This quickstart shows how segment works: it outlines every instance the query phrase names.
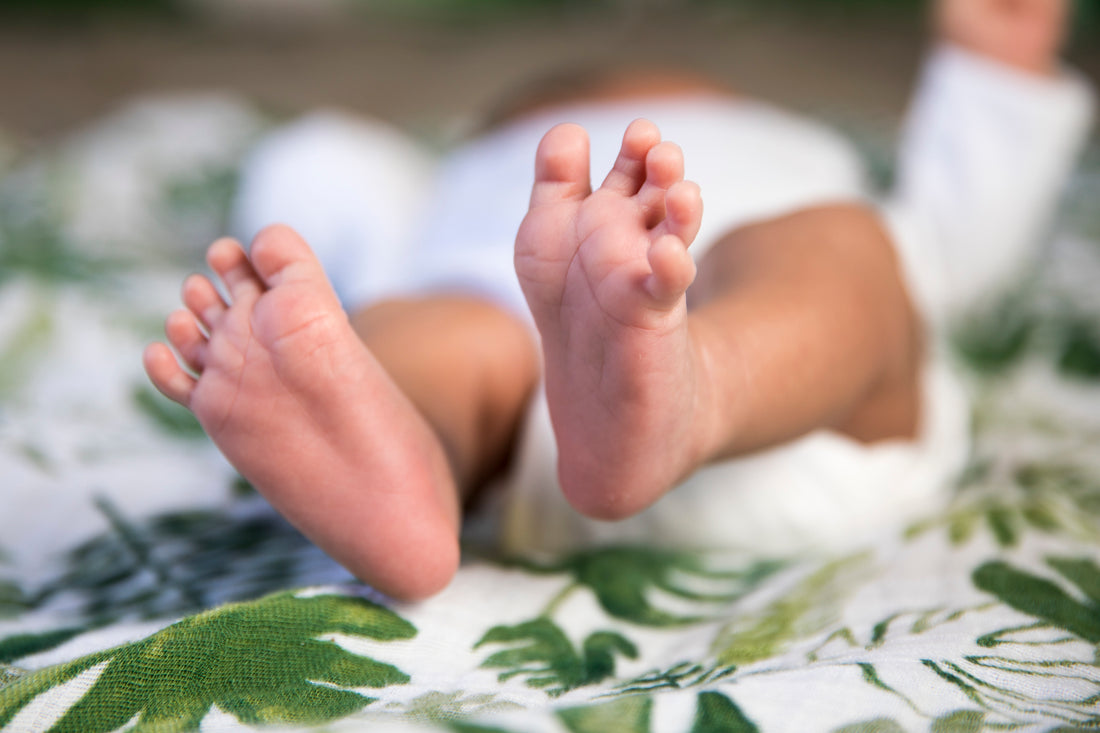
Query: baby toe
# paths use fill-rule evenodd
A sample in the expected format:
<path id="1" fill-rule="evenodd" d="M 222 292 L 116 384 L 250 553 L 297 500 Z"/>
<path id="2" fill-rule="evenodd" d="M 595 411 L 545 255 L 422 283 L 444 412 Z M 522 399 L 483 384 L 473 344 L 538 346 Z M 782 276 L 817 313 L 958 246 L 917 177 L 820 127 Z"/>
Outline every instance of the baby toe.
<path id="1" fill-rule="evenodd" d="M 263 291 L 263 284 L 240 244 L 235 240 L 226 238 L 217 241 L 208 249 L 207 262 L 225 284 L 231 298 L 235 301 L 257 296 Z"/>
<path id="2" fill-rule="evenodd" d="M 660 143 L 660 133 L 656 125 L 646 119 L 638 119 L 631 123 L 624 134 L 620 150 L 611 170 L 600 187 L 625 196 L 633 196 L 642 188 L 646 181 L 647 165 L 646 161 L 650 151 Z"/>
<path id="3" fill-rule="evenodd" d="M 178 310 L 170 314 L 165 324 L 165 332 L 170 344 L 174 347 L 189 368 L 196 372 L 201 372 L 203 367 L 203 354 L 207 341 L 205 336 L 200 329 L 192 313 L 184 310 Z"/>
<path id="4" fill-rule="evenodd" d="M 680 180 L 668 188 L 665 198 L 665 209 L 666 213 L 660 234 L 667 233 L 674 235 L 688 245 L 693 242 L 700 228 L 703 210 L 703 203 L 699 186 L 694 182 Z"/>
<path id="5" fill-rule="evenodd" d="M 161 343 L 154 343 L 147 347 L 143 355 L 143 364 L 148 375 L 154 386 L 163 394 L 170 399 L 186 407 L 195 388 L 196 380 L 184 372 L 167 346 Z"/>
<path id="6" fill-rule="evenodd" d="M 211 281 L 204 276 L 195 274 L 188 277 L 184 282 L 182 288 L 182 301 L 198 321 L 209 331 L 220 321 L 227 308 L 226 304 Z"/>

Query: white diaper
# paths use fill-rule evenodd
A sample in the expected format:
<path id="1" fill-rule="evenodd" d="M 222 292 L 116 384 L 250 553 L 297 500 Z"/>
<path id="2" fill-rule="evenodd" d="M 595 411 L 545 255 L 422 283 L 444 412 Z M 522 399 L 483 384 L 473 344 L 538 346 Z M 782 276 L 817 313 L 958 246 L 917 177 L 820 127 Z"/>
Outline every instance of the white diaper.
<path id="1" fill-rule="evenodd" d="M 681 548 L 732 549 L 786 556 L 810 551 L 847 551 L 942 508 L 966 459 L 969 447 L 969 403 L 955 378 L 942 360 L 932 359 L 924 374 L 921 427 L 916 441 L 895 440 L 866 445 L 832 432 L 820 431 L 780 447 L 703 468 L 642 513 L 618 522 L 591 521 L 571 509 L 556 482 L 557 451 L 544 394 L 536 399 L 521 439 L 516 468 L 503 493 L 501 542 L 506 552 L 561 551 L 584 545 L 631 543 Z"/>

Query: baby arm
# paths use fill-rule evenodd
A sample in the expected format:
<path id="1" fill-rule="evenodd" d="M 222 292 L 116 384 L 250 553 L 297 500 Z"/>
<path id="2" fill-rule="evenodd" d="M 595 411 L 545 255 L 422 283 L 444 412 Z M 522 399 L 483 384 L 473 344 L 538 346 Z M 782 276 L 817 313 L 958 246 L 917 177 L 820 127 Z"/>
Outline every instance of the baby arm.
<path id="1" fill-rule="evenodd" d="M 1058 53 L 1064 37 L 1067 0 L 940 0 L 934 8 L 940 43 L 928 61 L 903 130 L 896 189 L 884 208 L 901 255 L 906 261 L 914 297 L 926 315 L 936 322 L 976 301 L 1018 272 L 1030 259 L 1088 133 L 1093 103 L 1089 88 L 1079 77 L 1061 68 Z"/>
<path id="2" fill-rule="evenodd" d="M 940 0 L 935 7 L 935 23 L 939 34 L 944 40 L 977 54 L 1025 72 L 1049 76 L 1057 74 L 1060 48 L 1065 40 L 1069 0 Z"/>

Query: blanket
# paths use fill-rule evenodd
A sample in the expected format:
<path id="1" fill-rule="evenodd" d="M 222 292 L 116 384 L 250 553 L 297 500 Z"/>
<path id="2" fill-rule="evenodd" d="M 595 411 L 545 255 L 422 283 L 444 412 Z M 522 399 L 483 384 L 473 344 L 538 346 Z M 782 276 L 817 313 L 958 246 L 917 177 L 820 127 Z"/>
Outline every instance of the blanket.
<path id="1" fill-rule="evenodd" d="M 631 546 L 600 547 L 557 556 L 505 557 L 473 527 L 456 580 L 439 596 L 418 604 L 397 604 L 355 581 L 280 518 L 220 457 L 190 415 L 152 391 L 140 368 L 140 352 L 178 302 L 179 284 L 223 226 L 240 156 L 272 121 L 240 99 L 203 95 L 143 99 L 51 146 L 30 151 L 0 139 L 0 731 L 231 731 L 262 728 L 535 733 L 819 731 L 858 733 L 1094 730 L 1100 728 L 1100 174 L 1100 148 L 1089 150 L 1041 258 L 1008 295 L 993 299 L 957 324 L 950 343 L 974 397 L 974 454 L 948 506 L 850 554 L 790 558 Z M 889 173 L 889 135 L 863 129 L 874 169 Z"/>

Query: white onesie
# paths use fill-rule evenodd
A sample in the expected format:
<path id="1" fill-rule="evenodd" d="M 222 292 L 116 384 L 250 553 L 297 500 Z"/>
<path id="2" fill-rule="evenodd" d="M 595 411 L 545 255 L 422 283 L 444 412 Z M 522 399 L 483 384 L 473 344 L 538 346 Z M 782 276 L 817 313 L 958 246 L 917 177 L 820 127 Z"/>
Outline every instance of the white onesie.
<path id="1" fill-rule="evenodd" d="M 849 144 L 826 128 L 756 101 L 702 95 L 567 105 L 523 117 L 460 147 L 437 163 L 387 126 L 319 114 L 274 133 L 259 145 L 242 170 L 235 229 L 245 240 L 274 220 L 295 226 L 314 247 L 348 309 L 387 295 L 448 291 L 477 294 L 530 319 L 512 266 L 513 239 L 527 207 L 537 141 L 555 122 L 570 121 L 586 127 L 591 140 L 593 180 L 600 181 L 613 161 L 627 123 L 644 115 L 684 149 L 687 178 L 700 184 L 704 200 L 704 221 L 691 251 L 698 257 L 732 227 L 813 205 L 856 200 L 875 202 L 859 158 Z M 642 514 L 612 524 L 586 519 L 569 508 L 556 484 L 556 446 L 543 396 L 535 399 L 524 429 L 503 513 L 501 539 L 507 550 L 565 550 L 582 544 L 618 542 L 740 548 L 771 554 L 846 548 L 942 506 L 968 453 L 969 406 L 936 347 L 924 372 L 922 425 L 917 440 L 863 444 L 824 430 L 773 449 L 702 469 Z M 905 127 L 895 190 L 877 205 L 894 240 L 911 295 L 932 330 L 1023 268 L 1031 256 L 1088 130 L 1093 103 L 1087 86 L 1073 75 L 1038 80 L 955 48 L 942 47 L 930 56 Z"/>

